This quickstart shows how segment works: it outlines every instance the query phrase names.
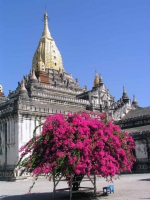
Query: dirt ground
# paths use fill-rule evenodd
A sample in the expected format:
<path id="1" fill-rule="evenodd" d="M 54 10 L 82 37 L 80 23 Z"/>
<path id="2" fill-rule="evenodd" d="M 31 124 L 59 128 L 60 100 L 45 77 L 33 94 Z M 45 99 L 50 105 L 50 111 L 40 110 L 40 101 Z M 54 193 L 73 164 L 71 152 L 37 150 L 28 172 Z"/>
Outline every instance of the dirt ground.
<path id="1" fill-rule="evenodd" d="M 110 183 L 106 182 L 107 181 L 101 178 L 97 178 L 96 184 L 97 190 L 97 195 L 98 196 L 94 197 L 92 192 L 84 193 L 74 194 L 72 199 L 75 200 L 93 200 L 101 200 L 105 199 L 118 200 L 137 200 L 144 199 L 142 200 L 150 199 L 150 175 L 149 173 L 147 174 L 132 174 L 122 175 L 118 178 L 120 179 L 115 180 L 113 184 L 114 186 L 114 194 L 112 193 L 107 196 L 103 196 L 103 187 L 110 185 Z M 34 187 L 32 190 L 31 194 L 28 194 L 28 190 L 30 186 L 31 186 L 33 181 L 31 177 L 27 179 L 14 181 L 0 181 L 0 199 L 7 200 L 52 200 L 53 198 L 53 182 L 49 181 L 44 178 L 39 178 Z M 57 200 L 69 200 L 69 192 L 57 192 L 55 198 Z M 57 188 L 66 188 L 67 186 L 67 182 L 60 182 Z M 87 187 L 92 187 L 92 184 L 89 182 L 83 182 L 80 186 Z"/>

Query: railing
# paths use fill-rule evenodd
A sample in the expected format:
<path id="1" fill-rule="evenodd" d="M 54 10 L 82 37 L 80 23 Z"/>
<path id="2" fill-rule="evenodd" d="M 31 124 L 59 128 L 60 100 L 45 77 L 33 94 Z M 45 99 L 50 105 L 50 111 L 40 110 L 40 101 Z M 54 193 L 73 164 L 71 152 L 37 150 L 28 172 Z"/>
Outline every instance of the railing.
<path id="1" fill-rule="evenodd" d="M 41 92 L 32 92 L 33 97 L 34 95 L 37 96 L 35 95 L 39 96 L 46 97 L 48 98 L 60 100 L 73 102 L 85 104 L 89 104 L 89 101 L 82 99 L 71 98 L 59 96 L 54 95 L 50 94 L 48 94 Z"/>
<path id="2" fill-rule="evenodd" d="M 42 82 L 40 85 L 45 88 L 53 89 L 59 91 L 65 91 L 70 93 L 77 94 L 75 95 L 83 93 L 83 91 L 79 92 L 80 91 L 74 91 L 67 88 L 56 87 L 58 86 L 55 87 L 51 85 L 42 84 Z"/>

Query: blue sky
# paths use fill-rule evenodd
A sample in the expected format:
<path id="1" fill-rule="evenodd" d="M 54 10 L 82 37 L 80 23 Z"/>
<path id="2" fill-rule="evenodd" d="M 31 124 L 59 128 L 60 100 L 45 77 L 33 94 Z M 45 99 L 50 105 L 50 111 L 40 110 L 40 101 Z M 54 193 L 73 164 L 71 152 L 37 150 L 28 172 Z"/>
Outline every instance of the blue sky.
<path id="1" fill-rule="evenodd" d="M 0 83 L 2 83 L 5 95 L 8 95 L 8 90 L 14 90 L 17 86 L 18 81 L 21 81 L 23 75 L 28 74 L 32 66 L 32 59 L 43 30 L 43 18 L 45 7 L 50 19 L 49 24 L 50 32 L 56 43 L 56 44 L 62 55 L 64 67 L 68 73 L 72 73 L 73 77 L 78 79 L 81 86 L 87 85 L 88 89 L 92 88 L 96 69 L 102 75 L 105 85 L 117 101 L 122 95 L 122 87 L 125 86 L 128 95 L 131 99 L 134 93 L 141 107 L 150 106 L 150 76 L 150 0 L 61 0 L 12 0 L 0 0 L 0 25 L 1 29 L 0 34 Z"/>

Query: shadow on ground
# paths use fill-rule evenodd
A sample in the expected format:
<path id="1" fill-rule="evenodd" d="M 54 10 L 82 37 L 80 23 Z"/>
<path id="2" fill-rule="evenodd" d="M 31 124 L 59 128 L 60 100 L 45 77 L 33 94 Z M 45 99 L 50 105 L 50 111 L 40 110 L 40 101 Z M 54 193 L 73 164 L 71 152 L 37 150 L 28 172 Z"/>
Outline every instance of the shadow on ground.
<path id="1" fill-rule="evenodd" d="M 146 178 L 148 179 L 140 179 L 137 181 L 150 181 L 150 178 Z"/>
<path id="2" fill-rule="evenodd" d="M 0 199 L 3 200 L 30 200 L 28 199 L 33 200 L 53 200 L 53 193 L 32 193 L 30 194 L 19 195 L 7 196 L 0 196 Z M 94 198 L 93 193 L 79 193 L 77 194 L 73 194 L 72 200 L 98 200 L 101 195 L 99 194 L 98 193 L 96 198 L 95 196 Z M 70 199 L 69 194 L 68 192 L 58 192 L 57 194 L 56 192 L 55 199 L 58 200 L 68 200 Z M 107 197 L 104 198 L 107 199 Z"/>

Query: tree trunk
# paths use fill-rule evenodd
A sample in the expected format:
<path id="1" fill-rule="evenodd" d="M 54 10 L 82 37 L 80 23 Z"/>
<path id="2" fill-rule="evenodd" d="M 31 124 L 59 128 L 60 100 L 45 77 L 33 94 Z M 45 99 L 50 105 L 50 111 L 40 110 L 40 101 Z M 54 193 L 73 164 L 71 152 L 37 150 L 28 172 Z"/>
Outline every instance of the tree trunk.
<path id="1" fill-rule="evenodd" d="M 85 175 L 79 175 L 75 174 L 72 180 L 72 182 L 74 182 L 72 185 L 72 191 L 77 191 L 79 189 L 80 185 L 80 183 L 81 183 L 84 176 Z"/>

